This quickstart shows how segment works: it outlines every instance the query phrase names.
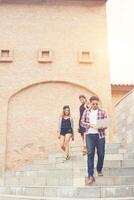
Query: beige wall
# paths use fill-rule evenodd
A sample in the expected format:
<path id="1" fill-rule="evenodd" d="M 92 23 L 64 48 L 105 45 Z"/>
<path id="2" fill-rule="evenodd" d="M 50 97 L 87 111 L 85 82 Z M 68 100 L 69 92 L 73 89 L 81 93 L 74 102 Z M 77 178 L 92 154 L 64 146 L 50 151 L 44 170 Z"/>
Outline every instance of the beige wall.
<path id="1" fill-rule="evenodd" d="M 132 84 L 111 84 L 112 98 L 113 105 L 115 105 L 128 93 L 134 88 L 134 85 Z"/>
<path id="2" fill-rule="evenodd" d="M 134 143 L 134 103 L 133 105 L 134 99 L 134 90 L 132 90 L 123 98 L 122 99 L 115 107 L 116 119 L 116 131 L 118 134 L 118 141 L 122 143 L 122 146 L 126 148 L 127 152 L 130 153 L 134 152 L 134 147 L 133 149 Z"/>
<path id="3" fill-rule="evenodd" d="M 36 159 L 44 158 L 44 154 L 45 155 L 51 151 L 56 151 L 57 147 L 57 141 L 58 119 L 62 112 L 62 107 L 65 105 L 70 105 L 71 110 L 71 114 L 74 120 L 74 130 L 75 134 L 77 133 L 78 125 L 79 109 L 78 111 L 79 102 L 78 98 L 79 94 L 83 93 L 89 98 L 92 94 L 91 92 L 79 86 L 67 83 L 61 82 L 46 82 L 34 85 L 21 91 L 11 98 L 9 103 L 8 114 L 8 124 L 9 130 L 7 134 L 7 149 L 8 153 L 7 162 L 7 167 L 9 168 L 13 167 L 19 166 L 25 162 L 33 161 L 31 160 Z M 75 138 L 78 139 L 76 135 Z M 50 145 L 49 150 L 48 145 Z"/>
<path id="4" fill-rule="evenodd" d="M 37 155 L 41 155 L 45 152 L 44 148 L 48 141 L 48 134 L 52 139 L 55 132 L 57 117 L 63 105 L 67 103 L 71 105 L 74 118 L 77 114 L 76 121 L 76 125 L 78 120 L 78 109 L 79 105 L 78 98 L 79 94 L 83 93 L 88 96 L 92 94 L 97 94 L 100 98 L 106 111 L 111 114 L 111 92 L 109 70 L 107 58 L 107 41 L 106 28 L 105 1 L 52 1 L 42 1 L 39 3 L 31 1 L 16 3 L 1 3 L 0 6 L 0 49 L 12 49 L 14 52 L 14 60 L 10 63 L 0 62 L 0 107 L 1 111 L 0 120 L 0 132 L 1 136 L 0 145 L 0 166 L 4 168 L 6 163 L 10 168 L 23 164 L 29 160 L 36 159 Z M 52 63 L 38 63 L 38 50 L 42 48 L 52 49 L 54 54 Z M 77 56 L 79 50 L 88 50 L 92 52 L 93 56 L 93 64 L 79 64 Z M 14 1 L 3 1 L 6 2 L 16 2 Z M 49 120 L 46 125 L 45 120 Z"/>
<path id="5" fill-rule="evenodd" d="M 124 92 L 116 92 L 118 93 L 113 93 L 112 96 L 112 101 L 113 105 L 117 105 L 115 104 L 118 103 L 121 99 L 124 95 L 125 96 L 126 93 Z"/>

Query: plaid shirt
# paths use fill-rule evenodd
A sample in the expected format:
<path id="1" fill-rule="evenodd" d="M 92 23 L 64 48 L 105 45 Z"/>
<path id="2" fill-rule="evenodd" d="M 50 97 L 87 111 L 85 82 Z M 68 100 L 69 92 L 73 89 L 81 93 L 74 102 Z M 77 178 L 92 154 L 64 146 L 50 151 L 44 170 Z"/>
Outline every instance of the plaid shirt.
<path id="1" fill-rule="evenodd" d="M 90 115 L 91 109 L 86 109 L 83 114 L 81 120 L 81 126 L 85 128 L 86 128 L 86 131 L 87 133 L 90 125 Z M 98 110 L 97 117 L 98 120 L 101 119 L 107 118 L 106 112 L 103 110 L 99 108 Z M 98 129 L 99 134 L 99 138 L 104 138 L 105 136 L 105 129 L 107 128 L 102 128 L 104 129 Z"/>

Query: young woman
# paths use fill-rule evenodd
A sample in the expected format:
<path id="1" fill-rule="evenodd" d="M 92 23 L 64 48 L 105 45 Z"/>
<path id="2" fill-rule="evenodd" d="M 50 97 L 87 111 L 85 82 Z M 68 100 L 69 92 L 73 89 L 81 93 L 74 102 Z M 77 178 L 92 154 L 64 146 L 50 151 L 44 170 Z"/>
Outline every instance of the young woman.
<path id="1" fill-rule="evenodd" d="M 63 112 L 59 119 L 59 124 L 58 137 L 60 141 L 60 145 L 61 149 L 65 152 L 65 160 L 69 160 L 70 159 L 69 152 L 69 146 L 71 138 L 73 139 L 73 119 L 70 115 L 70 107 L 68 105 L 63 107 Z"/>
<path id="2" fill-rule="evenodd" d="M 81 104 L 79 108 L 80 117 L 79 118 L 79 126 L 78 131 L 81 135 L 83 147 L 83 151 L 82 149 L 83 153 L 83 155 L 86 155 L 87 153 L 86 145 L 85 140 L 85 135 L 86 129 L 85 128 L 81 126 L 81 120 L 83 113 L 85 110 L 86 108 L 87 110 L 87 100 L 85 96 L 84 95 L 80 95 L 79 98 Z"/>

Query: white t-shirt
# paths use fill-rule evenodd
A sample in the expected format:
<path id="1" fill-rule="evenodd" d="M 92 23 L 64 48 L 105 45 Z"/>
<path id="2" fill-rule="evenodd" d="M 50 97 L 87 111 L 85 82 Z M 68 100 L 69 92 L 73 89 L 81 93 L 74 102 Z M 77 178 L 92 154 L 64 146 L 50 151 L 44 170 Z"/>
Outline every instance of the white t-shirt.
<path id="1" fill-rule="evenodd" d="M 96 125 L 97 123 L 98 113 L 98 109 L 95 110 L 91 109 L 90 114 L 89 118 L 90 116 L 90 124 Z M 98 133 L 98 129 L 90 127 L 87 132 L 87 134 L 94 134 Z"/>

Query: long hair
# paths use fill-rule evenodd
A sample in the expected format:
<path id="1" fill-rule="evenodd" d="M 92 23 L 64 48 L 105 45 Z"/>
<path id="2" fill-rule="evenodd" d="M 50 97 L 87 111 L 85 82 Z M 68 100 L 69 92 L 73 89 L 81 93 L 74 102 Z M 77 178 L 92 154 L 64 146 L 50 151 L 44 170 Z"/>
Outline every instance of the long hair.
<path id="1" fill-rule="evenodd" d="M 67 105 L 63 107 L 63 110 L 61 116 L 62 117 L 66 116 L 65 115 L 65 110 L 68 109 L 69 109 L 69 113 L 68 116 L 70 117 L 71 116 L 70 111 L 70 107 Z"/>

